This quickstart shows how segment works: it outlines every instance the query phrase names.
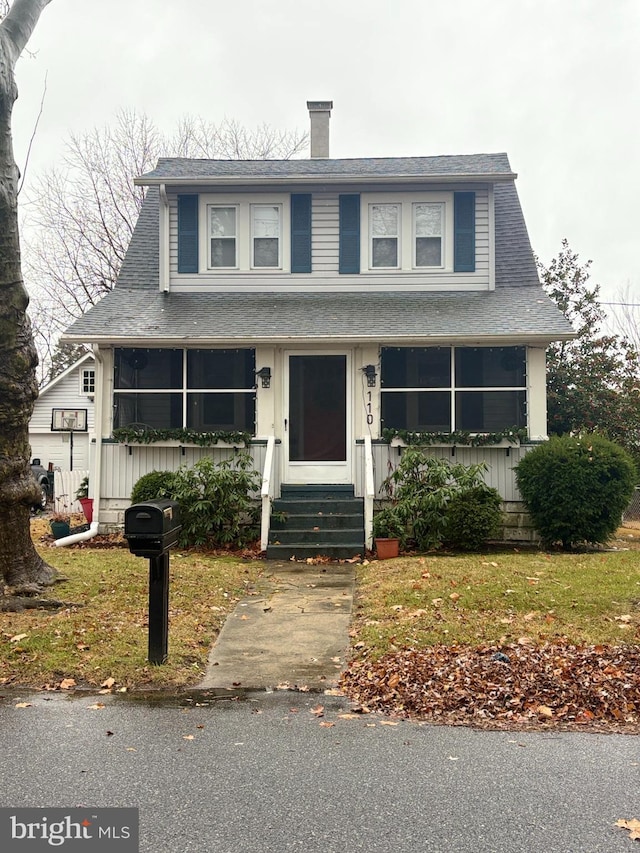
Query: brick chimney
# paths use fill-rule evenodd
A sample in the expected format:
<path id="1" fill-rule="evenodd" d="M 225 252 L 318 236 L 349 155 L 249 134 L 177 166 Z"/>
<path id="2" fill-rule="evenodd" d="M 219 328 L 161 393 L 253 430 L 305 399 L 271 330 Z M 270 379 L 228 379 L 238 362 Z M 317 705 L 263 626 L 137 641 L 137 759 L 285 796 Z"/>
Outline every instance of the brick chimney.
<path id="1" fill-rule="evenodd" d="M 307 101 L 307 107 L 309 111 L 310 119 L 310 156 L 312 159 L 323 158 L 329 158 L 329 122 L 333 105 L 333 101 Z"/>

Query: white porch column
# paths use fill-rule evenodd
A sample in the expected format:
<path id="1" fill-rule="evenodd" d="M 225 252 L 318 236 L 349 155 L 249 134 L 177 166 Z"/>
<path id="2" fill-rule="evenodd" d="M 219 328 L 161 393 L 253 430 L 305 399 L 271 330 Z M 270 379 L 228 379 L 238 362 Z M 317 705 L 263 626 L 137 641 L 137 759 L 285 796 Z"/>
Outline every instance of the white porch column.
<path id="1" fill-rule="evenodd" d="M 546 365 L 546 349 L 541 347 L 528 347 L 527 354 L 527 387 L 528 409 L 528 429 L 530 439 L 535 441 L 546 440 L 548 436 L 547 431 Z"/>
<path id="2" fill-rule="evenodd" d="M 276 376 L 275 347 L 259 346 L 256 349 L 256 372 L 266 367 L 270 369 L 271 373 L 270 388 L 263 388 L 261 378 L 256 376 L 256 437 L 267 437 L 276 434 L 275 425 L 275 411 L 276 389 L 281 386 L 282 377 Z"/>

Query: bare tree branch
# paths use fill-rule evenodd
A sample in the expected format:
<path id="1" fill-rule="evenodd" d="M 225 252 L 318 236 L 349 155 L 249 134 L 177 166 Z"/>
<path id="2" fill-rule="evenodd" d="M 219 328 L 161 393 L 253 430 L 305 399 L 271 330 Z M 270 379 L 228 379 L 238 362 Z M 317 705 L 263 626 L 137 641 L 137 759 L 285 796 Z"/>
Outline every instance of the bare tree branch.
<path id="1" fill-rule="evenodd" d="M 40 354 L 47 364 L 40 376 L 48 378 L 51 355 L 55 348 L 49 343 L 43 345 L 47 333 L 55 341 L 63 329 L 113 288 L 144 199 L 144 189 L 134 185 L 133 178 L 155 167 L 158 157 L 173 156 L 218 159 L 289 159 L 302 153 L 308 145 L 308 134 L 276 130 L 265 124 L 250 130 L 227 118 L 217 125 L 197 117 L 182 117 L 173 136 L 162 135 L 147 115 L 122 109 L 111 125 L 69 137 L 62 166 L 50 169 L 32 183 L 23 207 L 27 227 L 24 247 L 25 271 L 32 299 L 31 317 L 36 326 Z"/>
<path id="2" fill-rule="evenodd" d="M 41 117 L 42 117 L 47 90 L 47 75 L 46 72 L 43 87 L 43 91 L 40 103 L 39 111 L 34 124 L 21 174 L 21 179 L 18 186 L 17 193 L 20 194 L 26 178 L 31 152 Z"/>

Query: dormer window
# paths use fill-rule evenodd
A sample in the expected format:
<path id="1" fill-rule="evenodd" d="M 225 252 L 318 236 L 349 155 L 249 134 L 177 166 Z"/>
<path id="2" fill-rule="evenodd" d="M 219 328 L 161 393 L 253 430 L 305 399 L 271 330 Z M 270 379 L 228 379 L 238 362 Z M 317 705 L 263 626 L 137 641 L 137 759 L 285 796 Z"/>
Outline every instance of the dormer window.
<path id="1" fill-rule="evenodd" d="M 195 274 L 206 273 L 228 277 L 252 271 L 264 274 L 271 274 L 277 271 L 289 271 L 291 267 L 291 208 L 290 195 L 282 193 L 274 194 L 204 193 L 197 196 L 178 195 L 177 273 Z M 308 240 L 310 244 L 310 196 L 308 196 Z M 310 267 L 310 245 L 306 265 Z"/>
<path id="2" fill-rule="evenodd" d="M 267 205 L 253 204 L 251 208 L 252 256 L 252 268 L 281 268 L 281 255 L 282 209 L 281 205 Z"/>
<path id="3" fill-rule="evenodd" d="M 369 212 L 371 235 L 371 266 L 375 268 L 398 268 L 400 232 L 400 218 L 401 204 L 370 204 Z"/>
<path id="4" fill-rule="evenodd" d="M 444 203 L 418 203 L 413 206 L 413 216 L 415 248 L 414 266 L 418 268 L 427 267 L 441 268 L 442 264 L 442 248 L 444 224 Z"/>
<path id="5" fill-rule="evenodd" d="M 434 192 L 426 194 L 408 193 L 371 194 L 363 195 L 362 222 L 362 237 L 367 233 L 368 245 L 367 257 L 362 256 L 361 269 L 383 272 L 387 270 L 431 272 L 454 271 L 454 193 Z"/>
<path id="6" fill-rule="evenodd" d="M 210 255 L 209 266 L 214 269 L 225 268 L 237 268 L 237 210 L 235 206 L 220 207 L 216 206 L 209 206 Z"/>

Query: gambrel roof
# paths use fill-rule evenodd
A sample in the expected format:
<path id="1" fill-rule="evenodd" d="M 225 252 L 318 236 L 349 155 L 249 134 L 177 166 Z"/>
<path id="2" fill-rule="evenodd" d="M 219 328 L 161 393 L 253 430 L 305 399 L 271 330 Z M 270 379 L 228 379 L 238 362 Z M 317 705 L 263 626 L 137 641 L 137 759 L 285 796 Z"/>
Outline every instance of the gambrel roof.
<path id="1" fill-rule="evenodd" d="M 468 156 L 334 160 L 243 161 L 160 159 L 157 168 L 136 181 L 150 186 L 115 289 L 69 328 L 63 337 L 66 341 L 195 345 L 235 341 L 372 340 L 386 342 L 414 340 L 476 342 L 547 342 L 575 336 L 569 323 L 541 287 L 511 168 L 506 154 L 485 154 Z M 495 291 L 355 292 L 341 289 L 337 278 L 326 279 L 327 289 L 322 292 L 232 292 L 219 277 L 214 292 L 159 292 L 159 191 L 154 184 L 173 183 L 188 188 L 190 184 L 224 183 L 268 185 L 271 180 L 290 183 L 293 188 L 317 182 L 371 182 L 377 178 L 396 182 L 403 177 L 412 180 L 432 179 L 439 184 L 447 177 L 464 182 L 493 183 L 495 215 Z M 323 284 L 323 279 L 314 276 L 313 285 Z"/>

